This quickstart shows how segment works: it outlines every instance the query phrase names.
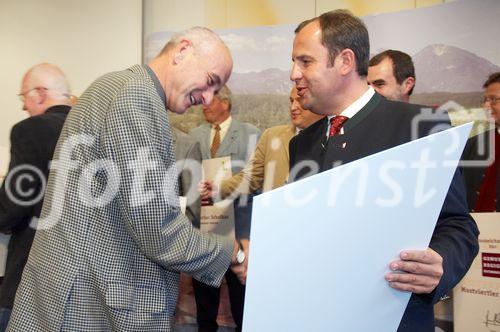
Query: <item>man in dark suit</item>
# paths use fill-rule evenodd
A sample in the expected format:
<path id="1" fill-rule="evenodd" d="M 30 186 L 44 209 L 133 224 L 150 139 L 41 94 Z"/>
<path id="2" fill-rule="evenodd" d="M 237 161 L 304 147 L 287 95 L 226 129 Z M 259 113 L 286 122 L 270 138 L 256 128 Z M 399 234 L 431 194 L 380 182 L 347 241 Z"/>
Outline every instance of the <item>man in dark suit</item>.
<path id="1" fill-rule="evenodd" d="M 20 97 L 23 103 L 23 110 L 27 111 L 30 117 L 16 124 L 11 130 L 11 158 L 8 172 L 5 181 L 0 189 L 0 232 L 12 234 L 9 244 L 4 282 L 0 287 L 0 331 L 5 331 L 13 305 L 14 299 L 31 246 L 35 232 L 34 228 L 30 227 L 30 223 L 33 217 L 39 217 L 43 201 L 43 196 L 49 170 L 49 166 L 57 141 L 70 107 L 70 92 L 68 82 L 63 72 L 56 66 L 47 63 L 34 66 L 26 73 L 22 82 Z"/>
<path id="2" fill-rule="evenodd" d="M 301 23 L 296 30 L 292 54 L 293 64 L 291 79 L 295 82 L 302 107 L 327 117 L 304 130 L 290 142 L 291 177 L 302 177 L 306 175 L 305 170 L 296 170 L 294 166 L 304 161 L 315 161 L 321 171 L 337 166 L 407 142 L 416 136 L 427 134 L 433 121 L 419 125 L 419 132 L 412 136 L 411 123 L 413 118 L 419 114 L 420 108 L 411 104 L 389 101 L 375 92 L 366 82 L 369 51 L 368 31 L 362 21 L 346 11 L 339 10 L 326 13 L 316 18 Z M 399 331 L 434 331 L 433 316 L 433 305 L 453 287 L 457 284 L 466 272 L 478 251 L 477 226 L 468 213 L 461 178 L 456 172 L 449 190 L 428 249 L 423 251 L 403 250 L 399 259 L 389 263 L 390 272 L 385 276 L 389 286 L 397 290 L 413 293 L 399 327 Z"/>
<path id="3" fill-rule="evenodd" d="M 469 139 L 463 154 L 464 166 L 463 171 L 464 179 L 467 190 L 467 197 L 469 208 L 472 212 L 491 212 L 500 211 L 500 165 L 499 161 L 500 155 L 500 71 L 490 75 L 483 86 L 485 88 L 483 102 L 483 107 L 490 113 L 493 127 Z"/>

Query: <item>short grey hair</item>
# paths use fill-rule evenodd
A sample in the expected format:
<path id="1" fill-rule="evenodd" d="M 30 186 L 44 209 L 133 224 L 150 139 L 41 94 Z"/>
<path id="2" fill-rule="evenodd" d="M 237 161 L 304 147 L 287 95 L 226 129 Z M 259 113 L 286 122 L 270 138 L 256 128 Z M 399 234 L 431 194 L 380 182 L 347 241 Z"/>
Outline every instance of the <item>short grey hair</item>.
<path id="1" fill-rule="evenodd" d="M 228 86 L 226 85 L 224 85 L 216 94 L 214 97 L 218 98 L 221 101 L 227 101 L 229 107 L 229 111 L 231 111 L 232 105 L 232 93 Z"/>
<path id="2" fill-rule="evenodd" d="M 228 47 L 216 33 L 209 29 L 204 27 L 196 26 L 183 31 L 178 32 L 174 34 L 161 51 L 158 55 L 163 55 L 172 49 L 176 45 L 184 39 L 191 41 L 196 52 L 202 54 L 206 54 L 207 49 L 211 46 L 215 44 L 220 44 L 224 46 L 230 55 Z"/>

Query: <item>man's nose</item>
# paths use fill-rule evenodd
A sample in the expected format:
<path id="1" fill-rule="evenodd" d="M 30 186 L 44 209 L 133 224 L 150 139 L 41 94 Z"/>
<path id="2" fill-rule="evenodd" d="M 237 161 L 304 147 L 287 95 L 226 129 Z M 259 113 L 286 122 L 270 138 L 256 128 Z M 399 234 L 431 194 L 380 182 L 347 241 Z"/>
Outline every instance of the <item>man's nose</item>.
<path id="1" fill-rule="evenodd" d="M 211 104 L 212 101 L 214 96 L 214 91 L 210 90 L 206 91 L 205 90 L 202 94 L 202 103 L 203 107 L 205 107 Z"/>
<path id="2" fill-rule="evenodd" d="M 290 75 L 290 80 L 295 82 L 299 79 L 301 78 L 302 74 L 300 70 L 296 64 L 297 63 L 293 63 Z"/>

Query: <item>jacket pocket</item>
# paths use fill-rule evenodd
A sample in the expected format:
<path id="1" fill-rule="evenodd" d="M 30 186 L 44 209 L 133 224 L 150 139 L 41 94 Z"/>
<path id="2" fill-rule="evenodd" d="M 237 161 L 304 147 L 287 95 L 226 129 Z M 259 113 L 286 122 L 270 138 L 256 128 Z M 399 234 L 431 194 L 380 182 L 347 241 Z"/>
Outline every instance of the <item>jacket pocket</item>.
<path id="1" fill-rule="evenodd" d="M 167 292 L 165 288 L 157 287 L 139 287 L 121 283 L 110 283 L 107 285 L 106 296 L 106 305 L 112 308 L 138 312 L 159 313 L 168 310 L 167 299 Z"/>

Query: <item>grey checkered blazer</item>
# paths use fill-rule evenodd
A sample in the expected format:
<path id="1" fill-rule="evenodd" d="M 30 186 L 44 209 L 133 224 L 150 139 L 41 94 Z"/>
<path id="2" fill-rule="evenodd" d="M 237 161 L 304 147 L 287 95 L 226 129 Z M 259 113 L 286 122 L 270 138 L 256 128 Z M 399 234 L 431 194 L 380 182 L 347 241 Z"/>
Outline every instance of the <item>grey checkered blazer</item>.
<path id="1" fill-rule="evenodd" d="M 89 87 L 69 114 L 57 146 L 38 229 L 16 298 L 9 331 L 170 331 L 178 293 L 179 272 L 184 272 L 205 283 L 218 286 L 230 263 L 232 243 L 227 239 L 201 233 L 180 213 L 174 153 L 166 109 L 156 91 L 152 81 L 143 67 L 135 66 L 127 70 L 108 74 L 98 79 Z"/>

